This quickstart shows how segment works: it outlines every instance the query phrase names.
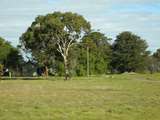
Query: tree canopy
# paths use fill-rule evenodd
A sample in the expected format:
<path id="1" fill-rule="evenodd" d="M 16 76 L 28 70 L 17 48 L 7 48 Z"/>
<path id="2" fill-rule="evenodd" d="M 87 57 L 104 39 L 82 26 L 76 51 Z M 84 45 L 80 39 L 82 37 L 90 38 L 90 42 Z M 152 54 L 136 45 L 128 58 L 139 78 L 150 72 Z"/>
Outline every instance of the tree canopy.
<path id="1" fill-rule="evenodd" d="M 160 61 L 160 49 L 156 49 L 158 50 L 153 54 L 154 57 Z"/>
<path id="2" fill-rule="evenodd" d="M 32 24 L 24 34 L 20 37 L 22 47 L 26 50 L 31 53 L 35 61 L 42 64 L 42 65 L 49 66 L 52 61 L 54 60 L 56 52 L 58 51 L 61 55 L 64 61 L 65 69 L 65 74 L 68 74 L 68 57 L 69 51 L 74 42 L 79 41 L 80 41 L 82 37 L 90 31 L 90 23 L 85 20 L 82 16 L 75 13 L 67 12 L 63 13 L 59 12 L 53 12 L 55 13 L 44 15 L 46 16 L 38 16 Z"/>
<path id="3" fill-rule="evenodd" d="M 93 31 L 89 22 L 82 16 L 78 14 L 70 12 L 54 12 L 49 14 L 41 16 L 36 17 L 36 18 L 26 31 L 20 38 L 21 48 L 27 52 L 31 56 L 31 60 L 39 66 L 46 66 L 54 69 L 53 71 L 59 75 L 65 75 L 66 79 L 70 72 L 75 75 L 86 75 L 86 71 L 89 66 L 90 74 L 104 74 L 110 72 L 108 71 L 121 73 L 126 72 L 134 72 L 143 71 L 147 70 L 151 61 L 155 61 L 153 57 L 157 59 L 159 58 L 159 49 L 153 56 L 149 56 L 150 52 L 147 50 L 148 46 L 146 41 L 139 36 L 131 32 L 127 31 L 120 33 L 116 38 L 112 46 L 109 41 L 110 39 L 102 33 L 98 31 Z"/>
<path id="4" fill-rule="evenodd" d="M 113 52 L 112 55 L 112 59 L 111 64 L 113 71 L 116 71 L 121 73 L 126 72 L 135 72 L 140 70 L 144 70 L 146 66 L 146 61 L 149 54 L 149 51 L 147 51 L 148 46 L 145 40 L 144 40 L 140 37 L 130 32 L 121 32 L 117 37 L 114 43 L 113 44 L 112 48 Z"/>
<path id="5" fill-rule="evenodd" d="M 7 58 L 7 57 L 9 54 L 12 48 L 12 47 L 9 42 L 5 41 L 4 39 L 0 37 L 0 60 L 1 64 L 3 64 Z"/>
<path id="6" fill-rule="evenodd" d="M 154 55 L 150 56 L 150 64 L 149 69 L 151 73 L 158 72 L 160 72 L 160 49 L 156 49 L 158 50 L 152 54 Z"/>
<path id="7" fill-rule="evenodd" d="M 110 40 L 110 38 L 106 37 L 103 33 L 99 32 L 92 32 L 90 33 L 83 38 L 82 42 L 86 44 L 89 48 L 90 66 L 90 74 L 106 74 L 108 71 L 108 67 L 110 60 L 111 50 L 111 46 L 109 42 Z"/>
<path id="8" fill-rule="evenodd" d="M 19 72 L 19 68 L 21 67 L 23 60 L 23 58 L 18 49 L 14 47 L 7 41 L 0 37 L 0 58 L 1 70 L 0 70 L 2 74 L 2 68 L 8 68 L 12 70 L 12 71 L 16 71 L 17 73 Z"/>

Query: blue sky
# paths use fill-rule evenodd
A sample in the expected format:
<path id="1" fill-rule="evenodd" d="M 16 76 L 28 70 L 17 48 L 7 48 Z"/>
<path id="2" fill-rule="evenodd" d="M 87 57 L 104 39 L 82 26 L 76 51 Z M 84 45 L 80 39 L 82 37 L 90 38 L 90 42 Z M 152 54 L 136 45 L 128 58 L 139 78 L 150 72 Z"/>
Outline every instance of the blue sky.
<path id="1" fill-rule="evenodd" d="M 58 11 L 69 11 L 76 12 L 84 16 L 87 20 L 91 22 L 93 29 L 97 30 L 100 29 L 100 31 L 104 33 L 111 38 L 115 38 L 116 35 L 123 31 L 131 31 L 137 34 L 147 41 L 149 45 L 149 50 L 154 51 L 158 48 L 160 48 L 160 0 L 47 0 L 0 0 L 0 36 L 11 42 L 15 46 L 18 44 L 20 36 L 31 24 L 37 15 L 44 15 L 51 12 Z"/>

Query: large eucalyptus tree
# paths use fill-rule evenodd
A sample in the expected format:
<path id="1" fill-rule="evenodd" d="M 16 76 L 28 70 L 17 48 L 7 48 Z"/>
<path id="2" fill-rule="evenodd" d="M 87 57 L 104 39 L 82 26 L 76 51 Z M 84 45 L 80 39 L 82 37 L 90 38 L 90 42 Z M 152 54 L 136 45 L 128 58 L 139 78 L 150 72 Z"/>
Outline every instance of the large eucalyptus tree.
<path id="1" fill-rule="evenodd" d="M 69 53 L 70 49 L 75 42 L 80 41 L 82 37 L 90 31 L 90 23 L 85 20 L 84 17 L 75 13 L 67 12 L 63 13 L 59 12 L 53 12 L 55 13 L 48 14 L 44 16 L 38 16 L 32 24 L 27 30 L 21 37 L 20 39 L 22 48 L 28 52 L 30 52 L 34 58 L 34 60 L 41 64 L 45 66 L 48 66 L 52 61 L 55 56 L 55 52 L 58 51 L 61 55 L 62 56 L 64 61 L 65 75 L 65 79 L 66 81 L 69 73 L 68 66 L 68 61 Z"/>

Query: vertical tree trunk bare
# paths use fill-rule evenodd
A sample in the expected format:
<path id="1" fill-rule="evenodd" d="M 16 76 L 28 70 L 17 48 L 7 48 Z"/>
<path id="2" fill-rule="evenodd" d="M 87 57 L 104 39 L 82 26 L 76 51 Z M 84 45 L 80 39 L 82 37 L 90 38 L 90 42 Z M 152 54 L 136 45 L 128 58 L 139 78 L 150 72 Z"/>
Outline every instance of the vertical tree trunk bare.
<path id="1" fill-rule="evenodd" d="M 64 61 L 65 73 L 65 80 L 68 80 L 69 73 L 68 66 L 68 62 L 67 57 L 64 57 Z"/>
<path id="2" fill-rule="evenodd" d="M 73 39 L 68 41 L 66 40 L 68 39 L 63 38 L 65 39 L 60 39 L 63 37 L 58 37 L 57 35 L 57 38 L 58 42 L 57 40 L 58 49 L 57 49 L 61 54 L 64 60 L 64 67 L 65 71 L 64 69 L 65 75 L 65 80 L 68 80 L 69 74 L 68 62 L 68 58 L 69 50 L 73 44 Z"/>

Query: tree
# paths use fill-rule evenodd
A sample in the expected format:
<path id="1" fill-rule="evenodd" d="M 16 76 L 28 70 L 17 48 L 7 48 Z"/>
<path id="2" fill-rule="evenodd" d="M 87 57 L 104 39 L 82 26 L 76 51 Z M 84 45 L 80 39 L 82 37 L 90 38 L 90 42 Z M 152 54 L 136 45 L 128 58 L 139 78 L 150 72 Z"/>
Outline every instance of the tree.
<path id="1" fill-rule="evenodd" d="M 89 48 L 90 58 L 90 73 L 93 74 L 104 74 L 108 72 L 108 65 L 110 64 L 108 64 L 110 60 L 110 57 L 109 59 L 111 52 L 111 44 L 110 46 L 109 42 L 111 39 L 105 36 L 103 33 L 99 32 L 95 31 L 97 32 L 92 32 L 85 36 L 84 37 L 82 42 L 86 44 Z"/>
<path id="2" fill-rule="evenodd" d="M 160 72 L 160 49 L 156 49 L 158 50 L 154 53 L 153 54 L 151 57 L 149 68 L 149 70 L 151 73 L 156 72 Z"/>
<path id="3" fill-rule="evenodd" d="M 160 61 L 160 49 L 156 49 L 158 50 L 152 55 Z"/>
<path id="4" fill-rule="evenodd" d="M 10 51 L 10 52 L 7 57 L 6 63 L 6 67 L 12 69 L 14 71 L 14 75 L 22 76 L 23 72 L 22 70 L 24 62 L 22 55 L 21 55 L 19 50 L 18 49 L 13 47 Z"/>
<path id="5" fill-rule="evenodd" d="M 46 16 L 38 16 L 36 19 L 28 29 L 22 36 L 20 39 L 21 41 L 22 48 L 30 52 L 36 61 L 46 66 L 49 66 L 55 57 L 56 52 L 54 51 L 56 50 L 60 53 L 63 59 L 65 68 L 65 79 L 66 81 L 69 73 L 68 66 L 68 58 L 70 49 L 72 46 L 76 41 L 80 41 L 83 36 L 90 31 L 90 23 L 85 20 L 82 16 L 75 13 L 67 12 L 63 13 L 59 12 L 55 12 L 51 14 L 47 14 Z"/>
<path id="6" fill-rule="evenodd" d="M 2 38 L 0 36 L 0 62 L 1 64 L 5 64 L 5 62 L 7 58 L 8 54 L 9 54 L 12 47 L 9 42 L 8 42 Z"/>
<path id="7" fill-rule="evenodd" d="M 3 72 L 2 69 L 3 68 L 9 68 L 13 70 L 15 72 L 16 70 L 17 74 L 20 70 L 18 69 L 21 67 L 23 60 L 23 58 L 18 49 L 18 48 L 13 47 L 10 43 L 2 38 L 0 38 L 0 59 L 1 73 Z"/>
<path id="8" fill-rule="evenodd" d="M 103 33 L 95 31 L 93 31 L 83 37 L 82 40 L 82 42 L 80 42 L 73 48 L 74 50 L 72 57 L 73 55 L 73 57 L 71 66 L 73 70 L 72 72 L 77 75 L 80 76 L 88 75 L 105 74 L 108 72 L 108 64 L 110 60 L 111 48 L 111 44 L 110 46 L 109 41 L 110 39 L 103 34 Z"/>
<path id="9" fill-rule="evenodd" d="M 146 68 L 147 60 L 148 56 L 150 52 L 146 50 L 148 46 L 147 45 L 146 41 L 144 40 L 140 37 L 130 32 L 121 32 L 117 37 L 114 43 L 113 42 L 112 51 L 113 49 L 111 65 L 113 71 L 116 71 L 121 73 L 126 72 L 131 72 L 142 71 Z"/>

